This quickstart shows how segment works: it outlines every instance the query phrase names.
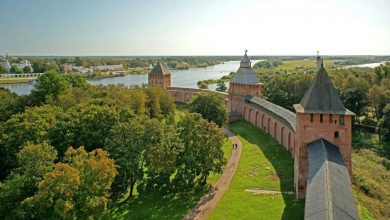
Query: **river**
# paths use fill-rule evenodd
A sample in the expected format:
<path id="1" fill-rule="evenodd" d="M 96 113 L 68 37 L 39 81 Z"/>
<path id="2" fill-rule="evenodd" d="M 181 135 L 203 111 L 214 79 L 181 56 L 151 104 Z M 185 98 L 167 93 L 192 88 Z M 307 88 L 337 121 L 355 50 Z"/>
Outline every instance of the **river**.
<path id="1" fill-rule="evenodd" d="M 240 61 L 230 61 L 224 63 L 204 68 L 198 68 L 192 67 L 188 69 L 184 70 L 171 70 L 172 86 L 177 87 L 198 88 L 197 82 L 201 80 L 214 79 L 218 79 L 223 76 L 228 74 L 233 71 L 234 73 L 239 67 Z M 89 79 L 87 80 L 90 84 L 95 85 L 99 85 L 122 84 L 128 86 L 134 85 L 138 85 L 147 84 L 147 74 L 140 75 L 128 75 L 121 77 L 117 77 L 97 79 Z M 15 84 L 0 84 L 0 87 L 6 88 L 15 93 L 22 95 L 29 94 L 33 88 L 33 84 L 29 83 L 19 83 Z M 216 90 L 216 84 L 208 85 L 210 90 Z M 253 64 L 260 60 L 253 60 L 252 63 Z M 227 88 L 229 86 L 227 82 L 226 84 Z"/>

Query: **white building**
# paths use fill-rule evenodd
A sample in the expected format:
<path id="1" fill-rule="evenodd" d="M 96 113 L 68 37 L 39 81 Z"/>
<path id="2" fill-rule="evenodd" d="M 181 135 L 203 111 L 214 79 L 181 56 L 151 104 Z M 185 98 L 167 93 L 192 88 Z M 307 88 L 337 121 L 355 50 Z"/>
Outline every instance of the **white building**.
<path id="1" fill-rule="evenodd" d="M 4 66 L 6 70 L 6 72 L 10 72 L 11 65 L 10 64 L 8 60 L 4 61 L 6 62 L 0 62 L 0 65 Z"/>
<path id="2" fill-rule="evenodd" d="M 102 71 L 120 71 L 124 70 L 123 65 L 121 64 L 117 65 L 107 65 L 97 66 L 91 67 L 95 70 Z"/>
<path id="3" fill-rule="evenodd" d="M 26 59 L 24 60 L 19 63 L 12 63 L 11 67 L 12 66 L 15 65 L 21 70 L 23 70 L 23 68 L 28 67 L 30 67 L 31 71 L 33 71 L 33 69 L 30 61 Z"/>

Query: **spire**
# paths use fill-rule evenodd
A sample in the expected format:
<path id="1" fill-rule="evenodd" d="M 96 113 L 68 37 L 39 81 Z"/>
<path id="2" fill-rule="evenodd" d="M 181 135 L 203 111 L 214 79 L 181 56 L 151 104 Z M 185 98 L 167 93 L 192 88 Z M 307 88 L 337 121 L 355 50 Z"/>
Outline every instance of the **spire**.
<path id="1" fill-rule="evenodd" d="M 317 69 L 318 69 L 322 68 L 320 67 L 323 66 L 323 60 L 321 56 L 319 55 L 319 51 L 317 51 L 317 59 L 316 57 L 317 63 Z"/>
<path id="2" fill-rule="evenodd" d="M 247 50 L 245 50 L 245 53 L 240 63 L 240 66 L 236 73 L 234 75 L 231 81 L 231 83 L 243 84 L 252 85 L 256 85 L 260 83 L 256 73 L 255 73 L 251 67 L 251 62 L 248 56 L 247 55 Z"/>
<path id="3" fill-rule="evenodd" d="M 323 65 L 321 65 L 314 79 L 306 92 L 304 96 L 299 104 L 294 105 L 295 110 L 298 112 L 316 113 L 343 114 L 354 114 L 346 109 L 343 104 L 334 87 Z"/>
<path id="4" fill-rule="evenodd" d="M 249 67 L 250 69 L 251 65 L 251 62 L 248 56 L 247 57 L 247 52 L 248 52 L 245 48 L 245 53 L 240 63 L 240 67 L 244 67 L 248 68 Z"/>

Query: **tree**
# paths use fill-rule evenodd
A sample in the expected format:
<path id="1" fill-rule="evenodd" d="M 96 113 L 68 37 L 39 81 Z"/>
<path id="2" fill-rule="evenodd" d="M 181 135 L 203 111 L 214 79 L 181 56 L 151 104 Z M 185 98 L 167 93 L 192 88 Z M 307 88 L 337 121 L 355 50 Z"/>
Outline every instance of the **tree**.
<path id="1" fill-rule="evenodd" d="M 218 94 L 211 92 L 203 92 L 205 93 L 200 93 L 193 97 L 189 104 L 191 113 L 192 112 L 196 112 L 201 114 L 204 118 L 214 122 L 218 125 L 221 126 L 226 123 L 227 117 L 227 111 L 225 106 L 224 99 Z"/>
<path id="2" fill-rule="evenodd" d="M 112 189 L 114 198 L 120 198 L 130 190 L 129 199 L 133 194 L 134 187 L 137 183 L 140 187 L 140 181 L 144 180 L 145 172 L 149 178 L 145 184 L 153 185 L 156 179 L 160 180 L 165 178 L 165 184 L 170 181 L 169 177 L 176 171 L 176 158 L 182 146 L 177 133 L 173 126 L 164 124 L 156 119 L 149 119 L 138 117 L 123 123 L 119 123 L 111 129 L 110 133 L 106 140 L 106 145 L 108 150 L 118 166 L 119 175 L 115 179 Z"/>
<path id="3" fill-rule="evenodd" d="M 226 92 L 227 90 L 227 88 L 224 82 L 223 81 L 219 81 L 217 84 L 216 92 L 217 91 L 222 92 Z"/>
<path id="4" fill-rule="evenodd" d="M 10 69 L 10 72 L 13 73 L 21 73 L 21 71 L 18 67 L 17 65 L 12 65 Z"/>
<path id="5" fill-rule="evenodd" d="M 149 113 L 150 118 L 154 118 L 161 119 L 170 115 L 173 115 L 174 113 L 175 106 L 173 98 L 170 95 L 166 90 L 159 86 L 150 86 L 145 89 L 147 97 L 147 101 L 146 104 L 149 111 L 148 113 Z"/>
<path id="6" fill-rule="evenodd" d="M 183 150 L 183 146 L 177 131 L 173 125 L 167 125 L 155 119 L 146 121 L 145 126 L 145 139 L 147 148 L 146 155 L 146 173 L 148 178 L 144 181 L 143 188 L 138 186 L 138 190 L 142 192 L 142 190 L 151 191 L 149 190 L 158 191 L 168 191 L 172 190 L 171 178 L 177 169 L 177 158 L 179 154 Z"/>
<path id="7" fill-rule="evenodd" d="M 204 81 L 198 81 L 198 83 L 197 84 L 200 89 L 208 89 L 208 84 Z"/>
<path id="8" fill-rule="evenodd" d="M 58 122 L 63 120 L 63 112 L 61 108 L 50 106 L 43 106 L 35 108 L 28 109 L 22 114 L 18 114 L 14 115 L 2 125 L 2 130 L 0 138 L 1 139 L 0 148 L 0 153 L 3 157 L 0 161 L 0 167 L 2 171 L 0 177 L 2 179 L 9 173 L 12 168 L 16 167 L 16 154 L 20 149 L 23 146 L 29 143 L 33 143 L 37 144 L 46 142 L 51 143 L 51 140 L 58 135 L 56 135 L 56 130 Z"/>
<path id="9" fill-rule="evenodd" d="M 81 57 L 75 57 L 74 60 L 75 65 L 78 66 L 83 66 L 83 61 L 79 58 Z"/>
<path id="10" fill-rule="evenodd" d="M 222 130 L 213 122 L 208 122 L 207 120 L 203 119 L 201 115 L 197 113 L 187 113 L 178 124 L 179 136 L 184 145 L 184 148 L 178 156 L 177 163 L 178 170 L 175 179 L 179 184 L 184 185 L 191 186 L 197 178 L 200 184 L 205 184 L 208 176 L 211 172 L 222 172 L 222 166 L 224 165 L 225 161 L 223 154 L 222 148 L 224 140 L 224 136 Z"/>
<path id="11" fill-rule="evenodd" d="M 0 183 L 0 203 L 2 204 L 0 207 L 0 214 L 4 219 L 26 218 L 28 214 L 23 209 L 21 205 L 22 201 L 31 196 L 37 191 L 37 183 L 43 179 L 44 174 L 52 170 L 54 166 L 54 160 L 56 159 L 57 153 L 55 149 L 44 142 L 43 144 L 29 144 L 22 148 L 22 149 L 17 155 L 19 167 L 15 169 L 11 175 L 2 183 Z"/>
<path id="12" fill-rule="evenodd" d="M 23 69 L 23 73 L 31 73 L 32 71 L 31 67 L 29 66 L 25 66 Z"/>
<path id="13" fill-rule="evenodd" d="M 130 193 L 128 198 L 132 197 L 134 187 L 137 181 L 143 178 L 144 173 L 145 153 L 147 147 L 144 139 L 145 137 L 145 129 L 143 125 L 143 120 L 136 118 L 128 122 L 120 123 L 112 128 L 106 140 L 106 147 L 110 153 L 110 154 L 115 160 L 118 167 L 118 171 L 119 175 L 115 179 L 112 190 L 113 194 L 113 197 L 117 199 L 122 197 L 130 187 Z"/>
<path id="14" fill-rule="evenodd" d="M 8 89 L 0 88 L 0 101 L 1 99 L 0 106 L 0 121 L 5 121 L 7 120 L 14 114 L 18 111 L 18 95 L 14 93 L 9 91 Z"/>
<path id="15" fill-rule="evenodd" d="M 58 72 L 54 71 L 49 71 L 44 74 L 38 77 L 37 82 L 32 91 L 31 94 L 33 98 L 36 105 L 38 105 L 42 103 L 52 103 L 58 100 L 58 96 L 61 94 L 65 93 L 69 88 L 69 82 L 66 80 Z"/>
<path id="16" fill-rule="evenodd" d="M 6 73 L 6 69 L 5 68 L 3 65 L 0 65 L 0 74 Z"/>
<path id="17" fill-rule="evenodd" d="M 56 164 L 54 170 L 45 174 L 44 178 L 38 185 L 38 190 L 35 195 L 26 199 L 22 203 L 29 214 L 29 218 L 38 219 L 56 218 L 67 219 L 96 219 L 107 218 L 109 213 L 108 205 L 109 201 L 109 189 L 117 173 L 116 172 L 114 161 L 108 157 L 108 153 L 100 148 L 89 153 L 81 147 L 77 149 L 69 148 L 64 157 L 64 163 L 60 162 Z"/>
<path id="18" fill-rule="evenodd" d="M 117 102 L 110 99 L 92 99 L 92 100 L 76 105 L 67 111 L 66 118 L 59 123 L 56 130 L 52 132 L 58 132 L 52 137 L 53 145 L 58 146 L 58 150 L 61 155 L 68 146 L 84 146 L 87 151 L 90 151 L 96 148 L 104 148 L 105 144 L 105 140 L 111 129 L 114 125 L 120 121 L 123 116 L 124 119 L 131 117 L 131 113 Z"/>
<path id="19" fill-rule="evenodd" d="M 87 87 L 89 85 L 84 76 L 83 76 L 79 74 L 64 74 L 63 76 L 65 80 L 69 83 L 70 87 L 74 88 L 77 87 Z"/>
<path id="20" fill-rule="evenodd" d="M 384 141 L 390 141 L 390 103 L 389 105 L 388 103 L 383 111 L 383 116 L 379 123 L 379 126 L 381 137 Z"/>

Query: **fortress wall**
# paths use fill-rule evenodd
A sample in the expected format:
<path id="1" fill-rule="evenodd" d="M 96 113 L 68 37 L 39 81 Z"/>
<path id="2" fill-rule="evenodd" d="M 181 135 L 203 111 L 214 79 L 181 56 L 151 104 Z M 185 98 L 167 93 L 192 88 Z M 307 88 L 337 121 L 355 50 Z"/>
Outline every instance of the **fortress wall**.
<path id="1" fill-rule="evenodd" d="M 245 104 L 241 104 L 241 114 L 243 119 L 249 122 L 255 126 L 263 130 L 268 133 L 277 140 L 277 142 L 284 146 L 286 150 L 290 151 L 294 158 L 294 151 L 296 142 L 295 137 L 295 130 L 291 129 L 291 125 L 287 124 L 284 120 L 281 120 L 268 112 L 247 103 L 243 103 Z M 210 90 L 189 88 L 175 87 L 168 87 L 167 89 L 175 100 L 175 102 L 189 102 L 193 95 L 203 92 L 210 92 Z M 212 91 L 221 95 L 225 99 L 225 103 L 228 109 L 230 109 L 230 105 L 227 93 Z M 238 117 L 241 118 L 241 116 Z"/>
<path id="2" fill-rule="evenodd" d="M 291 127 L 291 126 L 284 121 L 280 120 L 267 112 L 261 109 L 249 104 L 245 103 L 242 107 L 242 111 L 243 119 L 249 122 L 255 126 L 263 130 L 277 140 L 277 142 L 285 147 L 285 149 L 289 151 L 294 158 L 295 140 L 295 131 Z"/>
<path id="3" fill-rule="evenodd" d="M 213 92 L 218 94 L 222 96 L 225 100 L 225 104 L 229 109 L 228 93 L 225 93 L 214 91 L 203 89 L 188 88 L 176 87 L 168 87 L 167 89 L 175 100 L 175 102 L 182 102 L 184 103 L 189 102 L 193 95 L 203 92 Z"/>

